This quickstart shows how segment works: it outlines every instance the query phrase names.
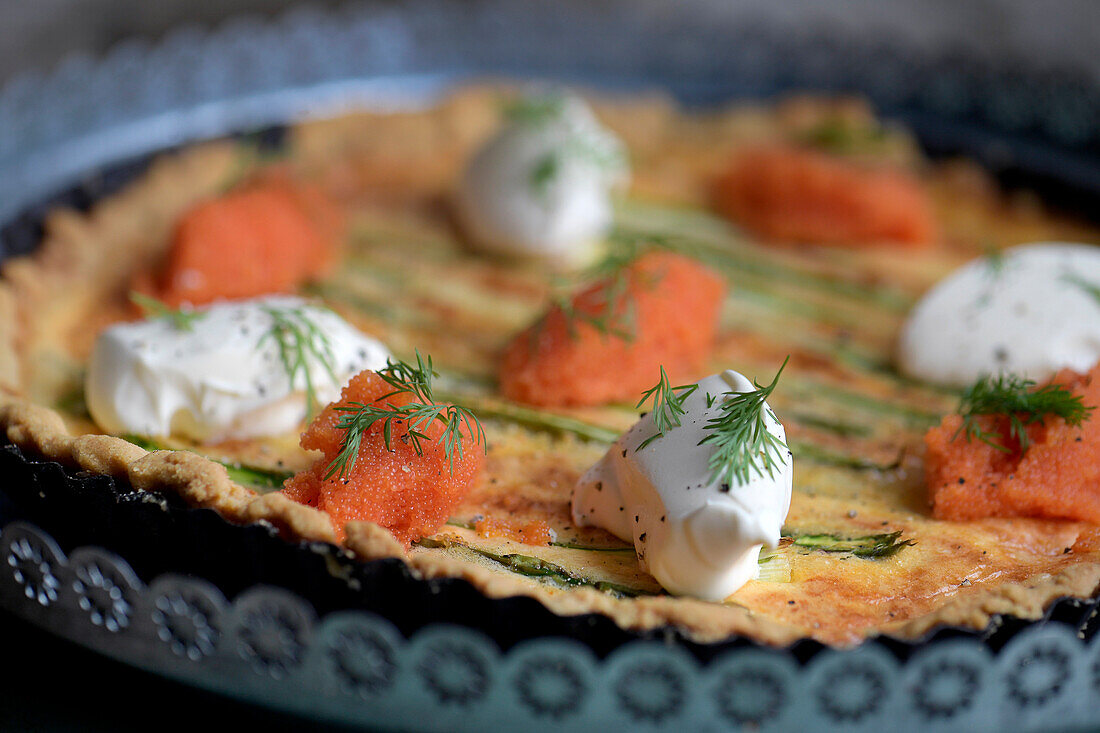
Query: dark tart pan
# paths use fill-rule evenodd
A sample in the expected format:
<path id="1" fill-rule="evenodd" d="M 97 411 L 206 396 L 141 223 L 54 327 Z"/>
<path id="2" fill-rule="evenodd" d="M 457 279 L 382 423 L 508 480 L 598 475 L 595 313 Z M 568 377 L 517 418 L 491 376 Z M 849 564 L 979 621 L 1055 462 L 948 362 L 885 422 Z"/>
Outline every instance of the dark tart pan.
<path id="1" fill-rule="evenodd" d="M 330 721 L 399 729 L 699 728 L 891 730 L 1038 730 L 1096 726 L 1100 703 L 1100 626 L 1096 600 L 1060 599 L 1037 623 L 1003 617 L 983 632 L 946 627 L 915 643 L 876 638 L 853 650 L 837 651 L 806 641 L 778 650 L 738 638 L 710 646 L 691 643 L 674 630 L 627 633 L 602 616 L 557 617 L 529 598 L 487 599 L 462 580 L 415 580 L 399 560 L 357 563 L 330 544 L 285 542 L 264 525 L 234 526 L 214 514 L 24 455 L 14 445 L 0 445 L 0 606 L 60 636 L 135 666 L 241 699 Z M 792 32 L 790 18 L 719 12 L 719 4 L 690 3 L 673 15 L 655 1 L 534 4 L 479 1 L 372 3 L 335 12 L 297 12 L 272 21 L 240 20 L 208 33 L 186 29 L 152 46 L 126 44 L 99 62 L 69 62 L 44 80 L 17 80 L 0 91 L 0 259 L 31 251 L 40 239 L 44 213 L 59 204 L 84 209 L 141 173 L 154 152 L 192 140 L 242 130 L 277 148 L 283 122 L 317 102 L 353 95 L 426 91 L 478 74 L 546 77 L 616 89 L 666 88 L 688 103 L 703 104 L 800 88 L 862 91 L 886 114 L 910 124 L 932 155 L 965 152 L 998 172 L 1004 183 L 1032 188 L 1093 216 L 1100 188 L 1100 91 L 1084 70 L 1041 68 L 1018 59 L 977 60 L 955 49 L 918 50 L 898 39 L 859 37 L 840 31 Z"/>

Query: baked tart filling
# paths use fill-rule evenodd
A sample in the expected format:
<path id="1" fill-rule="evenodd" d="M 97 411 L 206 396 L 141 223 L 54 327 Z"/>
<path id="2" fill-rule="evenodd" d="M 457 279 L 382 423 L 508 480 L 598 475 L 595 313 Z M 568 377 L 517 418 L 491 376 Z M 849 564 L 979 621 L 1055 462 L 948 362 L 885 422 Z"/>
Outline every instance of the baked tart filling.
<path id="1" fill-rule="evenodd" d="M 217 510 L 228 522 L 269 522 L 288 538 L 339 542 L 362 560 L 401 556 L 420 577 L 464 577 L 490 597 L 533 596 L 557 614 L 604 613 L 629 630 L 673 625 L 700 642 L 744 635 L 776 645 L 807 637 L 845 646 L 877 633 L 912 638 L 941 623 L 983 627 L 995 613 L 1037 618 L 1055 597 L 1092 595 L 1100 583 L 1100 464 L 1095 457 L 1100 269 L 1095 231 L 1022 195 L 1008 195 L 967 162 L 925 161 L 907 132 L 882 125 L 858 100 L 807 99 L 690 113 L 659 97 L 584 100 L 565 93 L 524 98 L 505 88 L 470 87 L 421 112 L 356 114 L 295 125 L 277 159 L 260 158 L 246 143 L 208 142 L 162 157 L 135 183 L 86 212 L 55 211 L 36 254 L 6 262 L 0 284 L 0 420 L 9 441 L 30 453 Z"/>

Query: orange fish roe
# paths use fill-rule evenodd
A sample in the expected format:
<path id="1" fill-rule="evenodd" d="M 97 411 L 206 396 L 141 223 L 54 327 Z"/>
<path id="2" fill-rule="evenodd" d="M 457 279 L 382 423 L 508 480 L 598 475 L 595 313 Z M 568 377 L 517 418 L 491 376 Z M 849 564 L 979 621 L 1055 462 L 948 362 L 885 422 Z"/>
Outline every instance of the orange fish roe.
<path id="1" fill-rule="evenodd" d="M 1079 535 L 1072 547 L 1072 551 L 1084 553 L 1100 551 L 1100 527 L 1093 527 L 1089 528 L 1085 528 Z"/>
<path id="2" fill-rule="evenodd" d="M 1026 427 L 1030 445 L 1026 451 L 1001 452 L 978 440 L 967 441 L 964 433 L 956 434 L 963 422 L 960 415 L 949 415 L 940 426 L 929 429 L 924 439 L 927 448 L 925 471 L 935 518 L 951 520 L 968 520 L 989 517 L 1033 517 L 1075 519 L 1100 524 L 1100 417 L 1094 414 L 1078 427 L 1071 427 L 1059 418 L 1049 418 Z M 1096 364 L 1086 376 L 1067 370 L 1059 373 L 1052 381 L 1065 386 L 1081 397 L 1085 406 L 1100 406 L 1100 364 Z M 983 430 L 1008 435 L 1008 419 L 1000 416 L 980 416 Z"/>
<path id="3" fill-rule="evenodd" d="M 528 545 L 547 545 L 552 541 L 553 537 L 550 526 L 543 520 L 533 520 L 523 524 L 511 520 L 489 517 L 485 517 L 475 522 L 474 528 L 480 537 L 502 537 Z"/>
<path id="4" fill-rule="evenodd" d="M 336 246 L 342 230 L 342 218 L 335 206 L 317 189 L 294 183 L 282 176 L 271 177 L 215 199 L 198 204 L 185 213 L 177 223 L 165 268 L 153 284 L 154 295 L 172 307 L 185 302 L 198 305 L 221 299 L 245 298 L 296 290 L 302 283 L 326 273 L 334 260 Z"/>
<path id="5" fill-rule="evenodd" d="M 793 147 L 771 146 L 747 150 L 736 156 L 725 173 L 717 182 L 715 190 L 716 207 L 726 216 L 771 239 L 840 245 L 862 245 L 888 242 L 909 247 L 921 247 L 936 240 L 936 225 L 930 198 L 915 178 L 900 170 L 874 167 L 813 150 Z"/>
<path id="6" fill-rule="evenodd" d="M 408 427 L 403 421 L 392 420 L 391 450 L 386 449 L 382 421 L 377 421 L 364 432 L 354 465 L 344 477 L 324 478 L 330 464 L 340 451 L 345 432 L 337 426 L 342 414 L 334 408 L 352 403 L 405 405 L 412 399 L 408 393 L 390 394 L 394 389 L 374 372 L 364 371 L 351 379 L 338 402 L 328 405 L 307 428 L 299 441 L 304 449 L 321 451 L 323 456 L 308 469 L 293 476 L 286 482 L 283 493 L 292 499 L 328 512 L 339 537 L 343 538 L 345 523 L 357 520 L 371 521 L 387 528 L 406 546 L 443 526 L 456 505 L 466 496 L 485 462 L 482 447 L 467 435 L 462 441 L 462 456 L 454 452 L 453 473 L 440 436 L 443 431 L 442 423 L 434 422 L 419 429 L 430 439 L 422 441 L 423 455 L 418 455 L 412 442 L 407 439 Z"/>
<path id="7" fill-rule="evenodd" d="M 661 364 L 674 379 L 695 377 L 712 349 L 719 312 L 725 292 L 724 280 L 694 260 L 666 252 L 649 252 L 628 265 L 622 275 L 625 284 L 624 295 L 607 305 L 609 282 L 596 283 L 572 298 L 574 312 L 600 318 L 612 307 L 611 319 L 616 328 L 629 330 L 629 335 L 603 331 L 579 317 L 570 318 L 556 305 L 539 322 L 517 336 L 505 350 L 498 374 L 502 393 L 510 399 L 542 406 L 570 406 L 593 405 L 625 400 L 632 402 L 656 381 Z"/>

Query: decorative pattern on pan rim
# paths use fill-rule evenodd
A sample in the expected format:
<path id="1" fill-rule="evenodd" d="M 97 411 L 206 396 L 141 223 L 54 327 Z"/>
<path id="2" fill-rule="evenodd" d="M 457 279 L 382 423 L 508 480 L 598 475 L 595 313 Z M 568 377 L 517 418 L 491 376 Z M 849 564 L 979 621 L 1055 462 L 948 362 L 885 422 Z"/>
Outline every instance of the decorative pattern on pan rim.
<path id="1" fill-rule="evenodd" d="M 1095 702 L 1100 696 L 1100 634 L 1091 633 L 1097 604 L 1071 599 L 1055 604 L 1044 623 L 1005 621 L 1005 631 L 982 634 L 949 631 L 912 644 L 876 639 L 850 650 L 819 648 L 809 656 L 803 650 L 727 644 L 703 661 L 685 647 L 665 640 L 638 639 L 618 645 L 602 659 L 577 639 L 537 632 L 506 649 L 477 629 L 433 622 L 405 636 L 389 620 L 364 610 L 334 610 L 320 618 L 309 600 L 276 585 L 248 585 L 230 601 L 213 582 L 169 571 L 144 584 L 125 559 L 100 547 L 80 546 L 66 554 L 51 534 L 24 519 L 13 519 L 18 500 L 0 513 L 0 606 L 63 637 L 124 662 L 198 686 L 270 707 L 347 723 L 427 731 L 445 722 L 448 730 L 522 729 L 551 731 L 569 723 L 589 727 L 742 727 L 761 730 L 791 730 L 824 725 L 827 729 L 920 731 L 935 726 L 981 731 L 1085 727 L 1095 722 Z M 55 463 L 27 461 L 9 446 L 2 451 L 8 468 L 12 459 L 23 463 L 15 478 L 58 493 L 90 490 L 111 480 L 71 474 Z M 450 603 L 454 589 L 443 588 L 436 597 Z M 193 512 L 159 505 L 156 512 Z M 197 520 L 179 516 L 169 521 L 186 524 Z"/>
<path id="2" fill-rule="evenodd" d="M 93 547 L 80 547 L 67 556 L 48 533 L 28 523 L 15 520 L 0 532 L 0 605 L 27 620 L 116 659 L 190 683 L 278 709 L 318 715 L 334 721 L 406 728 L 445 720 L 449 730 L 484 730 L 506 725 L 510 729 L 559 730 L 561 725 L 604 726 L 752 726 L 762 730 L 791 730 L 817 725 L 848 730 L 922 730 L 938 725 L 977 731 L 1042 729 L 1053 720 L 1069 728 L 1094 724 L 1094 702 L 1100 694 L 1100 635 L 1086 643 L 1064 624 L 1039 625 L 1017 634 L 995 655 L 977 638 L 940 641 L 901 662 L 883 646 L 872 643 L 851 651 L 823 650 L 803 667 L 788 652 L 748 647 L 730 649 L 703 665 L 680 648 L 655 641 L 631 641 L 601 660 L 576 640 L 554 637 L 526 640 L 503 653 L 495 642 L 477 632 L 455 625 L 430 625 L 406 640 L 388 620 L 367 612 L 343 611 L 318 619 L 308 602 L 282 589 L 256 585 L 229 602 L 212 583 L 171 573 L 143 585 L 123 558 Z"/>

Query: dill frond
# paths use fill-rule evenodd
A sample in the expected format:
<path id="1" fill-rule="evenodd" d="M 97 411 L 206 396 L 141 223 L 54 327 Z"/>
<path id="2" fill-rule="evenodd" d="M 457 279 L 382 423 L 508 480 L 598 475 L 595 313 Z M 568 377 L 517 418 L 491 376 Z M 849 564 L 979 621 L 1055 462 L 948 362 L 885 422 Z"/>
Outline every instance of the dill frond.
<path id="1" fill-rule="evenodd" d="M 1012 451 L 1005 443 L 1006 439 L 1014 439 L 1023 453 L 1030 445 L 1026 427 L 1050 416 L 1061 418 L 1070 426 L 1078 426 L 1090 417 L 1094 407 L 1084 405 L 1081 396 L 1076 396 L 1063 385 L 1051 384 L 1035 389 L 1036 382 L 1014 375 L 1000 375 L 996 377 L 988 375 L 976 381 L 963 395 L 958 411 L 964 421 L 952 437 L 952 441 L 963 432 L 968 442 L 976 438 L 999 451 L 1007 453 Z M 979 416 L 1006 416 L 1009 421 L 1009 435 L 1005 436 L 997 432 L 985 430 L 979 420 Z"/>
<path id="2" fill-rule="evenodd" d="M 509 122 L 534 125 L 543 124 L 560 116 L 565 107 L 565 99 L 560 93 L 549 93 L 538 95 L 523 95 L 508 101 L 503 105 L 503 115 Z"/>
<path id="3" fill-rule="evenodd" d="M 996 280 L 1005 273 L 1008 263 L 1008 257 L 1003 249 L 991 243 L 987 243 L 982 261 L 985 266 L 986 273 L 990 279 Z"/>
<path id="4" fill-rule="evenodd" d="M 530 177 L 531 187 L 540 195 L 545 195 L 552 181 L 557 177 L 561 164 L 560 155 L 554 152 L 549 152 L 539 158 L 531 170 Z"/>
<path id="5" fill-rule="evenodd" d="M 580 161 L 602 171 L 613 171 L 623 168 L 626 163 L 623 150 L 610 138 L 606 138 L 597 131 L 588 131 L 571 125 L 563 128 L 564 135 L 555 149 L 548 151 L 534 161 L 529 176 L 531 188 L 540 195 L 544 195 L 553 181 L 557 178 L 568 161 Z M 506 103 L 503 109 L 504 117 L 512 124 L 534 128 L 546 126 L 563 119 L 566 112 L 567 98 L 559 92 L 552 91 L 547 93 L 522 96 Z"/>
<path id="6" fill-rule="evenodd" d="M 983 244 L 984 255 L 979 260 L 982 269 L 981 273 L 986 286 L 975 301 L 975 305 L 980 308 L 984 308 L 988 306 L 992 299 L 994 288 L 1008 270 L 1010 265 L 1009 258 L 1004 249 L 998 246 L 992 241 L 987 240 Z"/>
<path id="7" fill-rule="evenodd" d="M 392 451 L 393 424 L 407 424 L 406 434 L 417 455 L 423 455 L 424 442 L 432 440 L 424 431 L 433 422 L 440 422 L 444 427 L 442 438 L 450 469 L 453 474 L 455 457 L 463 458 L 463 438 L 471 437 L 487 452 L 487 443 L 484 428 L 475 414 L 465 407 L 434 401 L 432 379 L 439 375 L 434 371 L 430 355 L 425 359 L 417 349 L 415 366 L 402 361 L 388 360 L 386 366 L 376 373 L 394 390 L 369 403 L 355 402 L 334 407 L 335 411 L 343 413 L 335 426 L 344 433 L 340 450 L 328 467 L 324 479 L 345 477 L 355 465 L 363 436 L 375 423 L 381 423 L 385 449 Z M 401 406 L 382 401 L 399 394 L 410 394 L 411 400 Z"/>
<path id="8" fill-rule="evenodd" d="M 788 446 L 768 430 L 766 418 L 777 419 L 765 402 L 775 389 L 781 375 L 789 360 L 788 355 L 769 385 L 763 386 L 754 381 L 755 390 L 741 393 L 727 393 L 723 398 L 718 415 L 708 420 L 703 429 L 709 432 L 698 444 L 715 446 L 708 465 L 712 473 L 712 480 L 720 480 L 724 483 L 743 485 L 750 481 L 752 474 L 774 476 L 774 472 Z"/>
<path id="9" fill-rule="evenodd" d="M 143 316 L 150 319 L 155 318 L 167 318 L 176 330 L 188 332 L 193 330 L 195 322 L 205 317 L 206 313 L 186 308 L 174 309 L 156 298 L 136 291 L 130 291 L 129 299 L 142 310 Z"/>
<path id="10" fill-rule="evenodd" d="M 888 141 L 888 134 L 886 129 L 877 124 L 868 125 L 838 116 L 833 116 L 806 130 L 798 136 L 798 142 L 826 152 L 837 154 L 852 154 L 878 148 Z"/>
<path id="11" fill-rule="evenodd" d="M 311 363 L 321 364 L 335 386 L 340 384 L 335 372 L 335 358 L 329 336 L 308 316 L 307 307 L 281 307 L 263 306 L 261 310 L 272 319 L 272 325 L 259 341 L 256 348 L 262 348 L 265 343 L 272 339 L 276 344 L 280 361 L 292 388 L 299 373 L 304 378 L 307 407 L 307 417 L 311 417 L 319 406 L 311 372 Z M 321 306 L 308 306 L 314 310 L 321 311 Z"/>
<path id="12" fill-rule="evenodd" d="M 672 429 L 681 425 L 681 416 L 685 414 L 683 403 L 686 398 L 697 390 L 698 384 L 691 384 L 672 387 L 666 372 L 662 364 L 660 368 L 660 378 L 658 383 L 653 387 L 645 392 L 635 407 L 639 408 L 648 400 L 652 399 L 653 405 L 651 410 L 658 432 L 649 437 L 638 446 L 637 451 L 642 450 L 652 442 Z"/>
<path id="13" fill-rule="evenodd" d="M 599 262 L 572 278 L 558 280 L 554 285 L 555 292 L 551 297 L 551 305 L 563 312 L 571 339 L 577 339 L 577 324 L 586 324 L 605 337 L 613 337 L 630 343 L 636 335 L 637 315 L 635 304 L 630 292 L 631 278 L 630 267 L 644 254 L 652 250 L 668 248 L 662 239 L 635 238 L 609 238 L 609 250 Z M 587 285 L 596 285 L 594 307 L 582 311 L 573 305 L 573 294 Z M 652 285 L 656 282 L 645 282 L 644 285 Z"/>
<path id="14" fill-rule="evenodd" d="M 1062 280 L 1067 283 L 1076 286 L 1094 299 L 1099 306 L 1100 304 L 1100 284 L 1090 282 L 1077 274 L 1068 274 L 1063 276 Z"/>

